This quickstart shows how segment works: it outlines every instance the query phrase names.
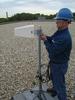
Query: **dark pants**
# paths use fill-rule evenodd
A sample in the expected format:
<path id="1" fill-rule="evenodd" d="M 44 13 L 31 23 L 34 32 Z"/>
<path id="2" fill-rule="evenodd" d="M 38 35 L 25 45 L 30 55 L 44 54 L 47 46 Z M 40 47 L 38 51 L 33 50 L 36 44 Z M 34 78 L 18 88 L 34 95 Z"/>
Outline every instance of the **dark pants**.
<path id="1" fill-rule="evenodd" d="M 67 100 L 66 90 L 65 81 L 65 75 L 67 71 L 68 65 L 68 63 L 60 64 L 50 63 L 50 67 L 51 77 L 53 85 L 53 88 L 56 90 L 59 100 Z"/>

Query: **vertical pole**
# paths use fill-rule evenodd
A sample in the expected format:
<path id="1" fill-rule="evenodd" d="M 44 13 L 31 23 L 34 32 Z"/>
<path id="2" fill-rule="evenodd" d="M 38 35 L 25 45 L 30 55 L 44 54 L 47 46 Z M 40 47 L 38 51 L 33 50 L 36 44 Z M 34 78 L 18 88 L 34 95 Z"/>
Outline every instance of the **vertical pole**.
<path id="1" fill-rule="evenodd" d="M 42 32 L 41 28 L 41 26 L 39 30 L 38 33 L 39 31 L 38 40 L 38 53 L 39 63 L 38 68 L 39 66 L 39 96 L 40 100 L 42 100 L 41 95 L 42 89 L 42 85 L 41 80 L 42 82 L 41 70 L 41 41 L 40 36 Z"/>
<path id="2" fill-rule="evenodd" d="M 8 12 L 6 12 L 6 17 L 8 21 Z"/>

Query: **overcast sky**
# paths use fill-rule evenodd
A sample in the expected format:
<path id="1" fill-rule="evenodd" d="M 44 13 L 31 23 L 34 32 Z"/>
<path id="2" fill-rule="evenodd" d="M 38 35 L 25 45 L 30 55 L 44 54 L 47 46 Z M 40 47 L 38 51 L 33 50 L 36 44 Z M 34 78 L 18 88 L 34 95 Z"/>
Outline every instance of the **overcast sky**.
<path id="1" fill-rule="evenodd" d="M 75 12 L 75 0 L 0 0 L 0 17 L 5 17 L 6 12 L 5 14 L 6 10 L 7 11 L 9 15 L 10 16 L 14 15 L 16 13 L 26 12 L 27 14 L 27 12 L 30 13 L 39 13 L 46 14 L 50 15 L 48 14 L 53 14 L 59 11 L 59 9 L 63 8 L 64 7 L 70 8 L 71 10 L 71 11 Z"/>

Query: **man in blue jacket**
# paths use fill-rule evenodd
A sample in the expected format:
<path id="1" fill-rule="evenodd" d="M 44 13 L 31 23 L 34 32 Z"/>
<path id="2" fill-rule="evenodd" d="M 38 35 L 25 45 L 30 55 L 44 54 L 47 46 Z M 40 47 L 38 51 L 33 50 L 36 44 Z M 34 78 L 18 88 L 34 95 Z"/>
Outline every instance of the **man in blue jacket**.
<path id="1" fill-rule="evenodd" d="M 53 89 L 54 93 L 57 93 L 58 99 L 61 100 L 67 100 L 66 88 L 65 83 L 65 75 L 67 71 L 68 66 L 68 62 L 69 60 L 72 47 L 72 42 L 69 30 L 68 31 L 68 27 L 71 22 L 73 18 L 73 15 L 71 11 L 67 8 L 62 8 L 62 10 L 61 8 L 57 14 L 55 20 L 56 18 L 57 31 L 51 36 L 47 36 L 43 34 L 40 35 L 41 40 L 43 40 L 49 55 L 50 60 L 49 64 L 50 62 L 50 70 L 51 74 L 49 75 L 51 75 L 51 79 L 53 84 Z"/>

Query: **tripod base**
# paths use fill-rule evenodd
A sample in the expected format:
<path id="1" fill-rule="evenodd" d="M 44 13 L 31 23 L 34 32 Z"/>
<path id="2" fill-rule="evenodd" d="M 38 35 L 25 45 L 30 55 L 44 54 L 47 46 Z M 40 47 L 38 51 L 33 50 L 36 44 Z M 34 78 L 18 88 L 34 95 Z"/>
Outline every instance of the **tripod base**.
<path id="1" fill-rule="evenodd" d="M 37 87 L 39 86 L 35 87 L 31 90 L 24 91 L 21 93 L 19 93 L 12 97 L 11 100 L 40 100 L 38 96 L 39 91 L 39 87 Z M 49 94 L 51 93 L 46 92 L 46 91 L 48 87 L 44 84 L 43 86 L 42 84 L 43 91 L 42 89 L 41 96 L 41 100 L 54 100 L 58 100 L 57 96 L 55 97 L 53 97 Z M 45 98 L 46 98 L 47 99 L 45 99 Z"/>

